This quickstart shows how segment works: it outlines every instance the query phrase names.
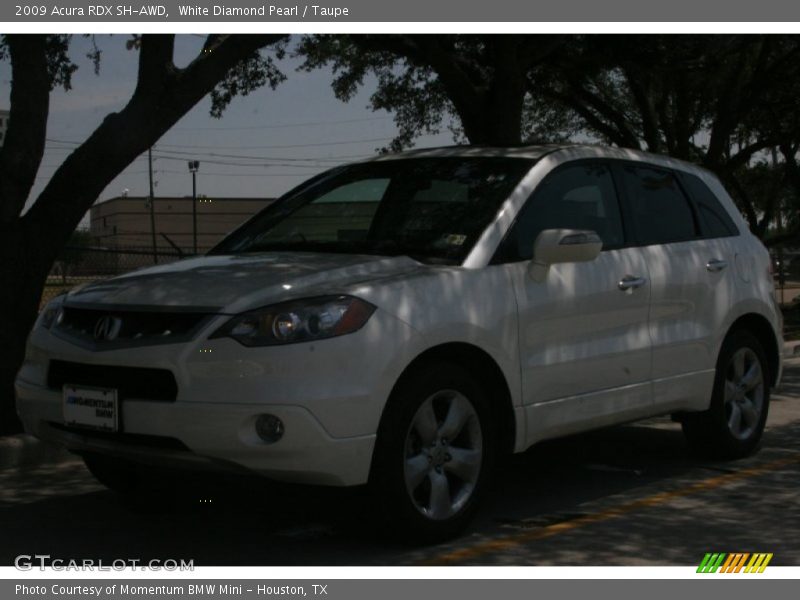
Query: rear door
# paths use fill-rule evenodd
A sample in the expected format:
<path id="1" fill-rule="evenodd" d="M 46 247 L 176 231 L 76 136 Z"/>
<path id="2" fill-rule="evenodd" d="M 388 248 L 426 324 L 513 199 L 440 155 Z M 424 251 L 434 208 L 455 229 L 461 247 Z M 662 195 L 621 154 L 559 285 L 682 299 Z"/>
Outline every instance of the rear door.
<path id="1" fill-rule="evenodd" d="M 616 170 L 626 201 L 627 212 L 633 233 L 646 261 L 651 280 L 649 329 L 653 347 L 652 368 L 654 402 L 658 409 L 666 410 L 699 407 L 710 398 L 716 356 L 715 337 L 732 301 L 735 282 L 732 276 L 734 262 L 733 247 L 728 238 L 719 234 L 728 229 L 710 200 L 695 204 L 687 190 L 698 182 L 692 180 L 669 169 L 638 163 L 618 163 Z"/>

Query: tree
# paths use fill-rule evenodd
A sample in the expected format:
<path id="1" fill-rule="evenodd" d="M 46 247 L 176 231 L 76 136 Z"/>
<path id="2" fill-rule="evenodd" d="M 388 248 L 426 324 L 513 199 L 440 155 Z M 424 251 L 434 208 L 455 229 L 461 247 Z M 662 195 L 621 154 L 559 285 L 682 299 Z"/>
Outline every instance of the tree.
<path id="1" fill-rule="evenodd" d="M 728 186 L 755 234 L 765 238 L 779 205 L 777 191 L 791 175 L 800 139 L 800 112 L 796 101 L 800 88 L 800 39 L 795 36 L 741 35 L 629 35 L 621 36 L 585 36 L 545 69 L 529 74 L 529 91 L 536 102 L 554 102 L 573 114 L 581 130 L 608 143 L 660 153 L 701 164 L 716 173 Z M 754 162 L 765 161 L 769 157 L 782 156 L 768 172 L 761 169 L 759 178 L 749 175 Z M 765 189 L 764 174 L 772 176 Z M 749 186 L 757 179 L 762 185 Z M 765 196 L 764 189 L 776 192 Z"/>
<path id="2" fill-rule="evenodd" d="M 800 141 L 800 39 L 796 36 L 738 35 L 572 35 L 568 36 L 422 35 L 373 36 L 305 36 L 299 47 L 307 70 L 329 65 L 334 69 L 333 91 L 341 100 L 350 100 L 369 73 L 377 78 L 377 89 L 370 98 L 371 108 L 393 111 L 400 133 L 391 144 L 392 151 L 411 145 L 419 134 L 436 132 L 453 117 L 455 138 L 464 137 L 471 143 L 501 145 L 541 141 L 596 140 L 623 147 L 648 150 L 701 164 L 721 176 L 757 235 L 770 241 L 778 203 L 775 196 L 765 196 L 748 173 L 753 164 L 777 153 L 777 166 L 767 171 L 773 179 L 768 189 L 790 185 L 795 199 L 800 197 L 800 169 L 796 160 Z"/>
<path id="3" fill-rule="evenodd" d="M 270 58 L 263 57 L 259 49 L 284 42 L 286 35 L 208 35 L 201 52 L 184 68 L 177 68 L 173 61 L 174 35 L 139 35 L 129 41 L 129 49 L 138 50 L 137 86 L 123 110 L 107 115 L 98 128 L 64 160 L 30 208 L 24 211 L 44 151 L 50 92 L 57 85 L 68 87 L 76 66 L 68 59 L 69 36 L 7 35 L 0 40 L 0 58 L 11 60 L 12 78 L 9 125 L 0 156 L 0 313 L 8 317 L 0 331 L 0 347 L 4 350 L 0 362 L 0 428 L 9 431 L 18 426 L 13 409 L 13 381 L 23 359 L 25 339 L 36 317 L 38 304 L 49 270 L 81 219 L 103 190 L 122 170 L 153 144 L 207 94 L 212 94 L 213 112 L 218 115 L 232 98 L 266 84 L 275 86 L 283 77 Z"/>
<path id="4" fill-rule="evenodd" d="M 309 70 L 331 65 L 335 74 L 333 88 L 338 98 L 345 101 L 351 99 L 368 74 L 374 75 L 379 83 L 371 98 L 371 107 L 376 110 L 385 109 L 394 112 L 399 133 L 390 146 L 395 151 L 409 145 L 421 133 L 438 132 L 451 115 L 458 118 L 460 131 L 472 144 L 508 145 L 522 142 L 524 114 L 533 107 L 525 107 L 529 72 L 548 61 L 568 39 L 554 36 L 497 35 L 317 35 L 303 37 L 297 51 L 305 58 L 304 69 Z"/>

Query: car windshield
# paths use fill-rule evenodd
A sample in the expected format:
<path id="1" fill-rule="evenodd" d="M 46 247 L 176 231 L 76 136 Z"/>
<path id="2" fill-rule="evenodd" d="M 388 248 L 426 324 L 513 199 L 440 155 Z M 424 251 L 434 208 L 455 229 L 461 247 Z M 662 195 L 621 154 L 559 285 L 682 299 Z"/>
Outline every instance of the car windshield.
<path id="1" fill-rule="evenodd" d="M 221 242 L 211 253 L 218 254 L 277 251 L 308 251 L 386 255 L 407 255 L 422 262 L 457 264 L 463 261 L 483 231 L 495 217 L 501 205 L 532 165 L 530 159 L 483 157 L 438 157 L 378 161 L 335 169 L 319 176 L 294 190 L 260 213 Z"/>

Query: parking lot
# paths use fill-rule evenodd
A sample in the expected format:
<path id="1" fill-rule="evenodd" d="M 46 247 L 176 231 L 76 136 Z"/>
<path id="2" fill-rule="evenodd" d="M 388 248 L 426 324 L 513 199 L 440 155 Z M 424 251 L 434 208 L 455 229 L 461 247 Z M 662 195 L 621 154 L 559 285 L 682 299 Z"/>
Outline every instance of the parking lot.
<path id="1" fill-rule="evenodd" d="M 391 541 L 363 517 L 369 512 L 369 496 L 362 490 L 289 487 L 247 480 L 191 482 L 191 493 L 178 499 L 166 493 L 143 504 L 130 504 L 95 483 L 78 458 L 22 435 L 0 439 L 0 564 L 11 565 L 18 554 L 46 554 L 60 558 L 194 559 L 195 565 L 403 565 L 416 564 L 487 565 L 697 565 L 705 552 L 772 552 L 774 566 L 800 563 L 800 358 L 787 361 L 782 388 L 773 398 L 762 450 L 754 456 L 737 462 L 715 462 L 691 457 L 678 426 L 667 419 L 657 419 L 547 443 L 503 461 L 486 502 L 470 529 L 460 538 L 439 546 L 415 547 Z"/>

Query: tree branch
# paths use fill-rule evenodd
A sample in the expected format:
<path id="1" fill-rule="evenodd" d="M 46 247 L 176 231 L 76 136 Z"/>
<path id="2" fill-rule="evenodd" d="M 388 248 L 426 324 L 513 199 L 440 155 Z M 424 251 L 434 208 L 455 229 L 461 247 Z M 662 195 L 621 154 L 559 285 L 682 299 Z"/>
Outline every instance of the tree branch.
<path id="1" fill-rule="evenodd" d="M 284 35 L 233 35 L 219 38 L 210 49 L 206 48 L 183 70 L 174 69 L 171 56 L 172 42 L 162 36 L 143 38 L 139 64 L 140 80 L 128 104 L 118 113 L 111 113 L 85 142 L 70 155 L 58 169 L 23 220 L 33 235 L 40 235 L 52 238 L 54 234 L 65 238 L 53 240 L 48 246 L 51 250 L 40 258 L 50 262 L 69 234 L 104 188 L 139 155 L 152 145 L 214 87 L 232 67 L 264 46 L 281 40 Z M 64 222 L 75 225 L 65 229 Z"/>
<path id="2" fill-rule="evenodd" d="M 743 211 L 750 228 L 754 234 L 757 232 L 759 224 L 758 216 L 753 202 L 744 187 L 736 176 L 729 172 L 725 178 L 729 183 L 739 198 L 740 202 L 740 207 Z"/>
<path id="3" fill-rule="evenodd" d="M 0 223 L 8 223 L 17 218 L 23 209 L 39 168 L 44 151 L 49 107 L 50 80 L 47 61 L 46 37 L 42 35 L 9 35 L 7 39 L 12 65 L 12 85 L 10 97 L 10 114 L 8 128 L 0 153 Z"/>
<path id="4" fill-rule="evenodd" d="M 654 103 L 652 86 L 649 81 L 645 84 L 638 77 L 634 76 L 630 68 L 625 68 L 623 71 L 628 87 L 638 107 L 642 123 L 642 132 L 646 143 L 650 152 L 660 152 L 662 147 L 661 140 L 658 129 L 658 119 Z"/>
<path id="5" fill-rule="evenodd" d="M 586 108 L 590 108 L 606 119 L 609 127 L 616 131 L 616 137 L 620 146 L 636 149 L 640 148 L 639 139 L 630 128 L 627 117 L 598 94 L 594 93 L 585 86 L 571 78 L 567 83 L 571 92 L 563 95 L 564 100 L 571 103 L 572 108 L 581 114 L 586 114 Z"/>
<path id="6" fill-rule="evenodd" d="M 719 93 L 705 161 L 706 165 L 712 168 L 717 167 L 723 159 L 724 152 L 728 147 L 732 133 L 739 121 L 744 108 L 752 103 L 754 98 L 753 94 L 746 98 L 745 89 L 749 78 L 755 80 L 753 63 L 762 64 L 760 59 L 765 49 L 764 36 L 758 36 L 755 41 L 746 41 L 734 66 L 730 69 L 730 73 Z"/>
<path id="7" fill-rule="evenodd" d="M 627 147 L 629 144 L 629 139 L 625 136 L 615 127 L 603 120 L 585 105 L 581 103 L 575 102 L 573 97 L 568 93 L 560 92 L 553 89 L 546 89 L 544 93 L 567 106 L 583 119 L 589 128 L 604 137 L 611 143 L 615 144 L 621 147 Z"/>
<path id="8" fill-rule="evenodd" d="M 137 86 L 134 95 L 141 94 L 164 85 L 167 78 L 174 75 L 175 68 L 173 64 L 175 36 L 171 35 L 143 35 L 141 39 L 137 82 Z"/>
<path id="9" fill-rule="evenodd" d="M 725 164 L 725 168 L 734 169 L 747 165 L 752 157 L 759 152 L 771 147 L 777 146 L 780 140 L 773 138 L 765 138 L 743 147 L 728 159 Z"/>

